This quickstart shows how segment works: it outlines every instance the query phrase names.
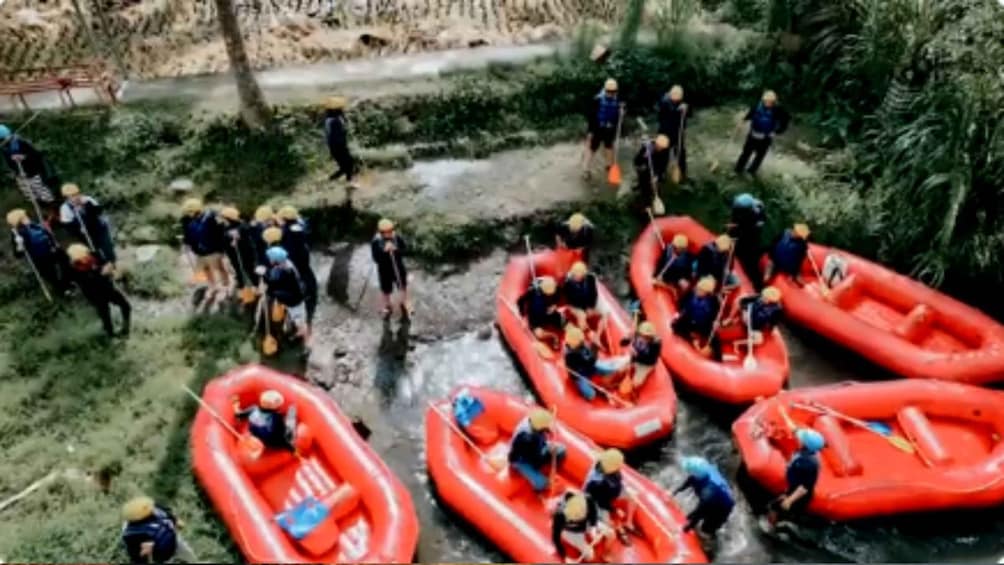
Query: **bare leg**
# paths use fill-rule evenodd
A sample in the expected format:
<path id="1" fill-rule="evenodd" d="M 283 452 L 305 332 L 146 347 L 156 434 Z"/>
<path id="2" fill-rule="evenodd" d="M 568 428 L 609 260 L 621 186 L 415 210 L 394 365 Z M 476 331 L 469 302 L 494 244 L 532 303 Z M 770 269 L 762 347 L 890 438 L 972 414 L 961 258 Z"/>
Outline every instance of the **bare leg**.
<path id="1" fill-rule="evenodd" d="M 612 167 L 615 162 L 615 156 L 613 148 L 605 148 L 604 152 L 606 156 L 607 168 Z"/>

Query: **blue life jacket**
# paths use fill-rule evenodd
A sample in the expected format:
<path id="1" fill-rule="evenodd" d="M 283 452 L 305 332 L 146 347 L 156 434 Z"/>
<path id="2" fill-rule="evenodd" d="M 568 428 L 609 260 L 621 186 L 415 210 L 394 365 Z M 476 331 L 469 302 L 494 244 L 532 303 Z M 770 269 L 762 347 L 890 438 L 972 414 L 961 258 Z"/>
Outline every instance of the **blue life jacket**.
<path id="1" fill-rule="evenodd" d="M 567 369 L 571 378 L 590 378 L 594 376 L 596 369 L 597 357 L 595 352 L 587 345 L 584 343 L 578 347 L 573 349 L 566 346 L 564 358 Z"/>
<path id="2" fill-rule="evenodd" d="M 786 229 L 775 246 L 771 255 L 771 258 L 777 271 L 793 276 L 797 275 L 801 270 L 802 264 L 806 257 L 808 249 L 805 239 L 795 238 L 790 229 Z"/>
<path id="3" fill-rule="evenodd" d="M 816 483 L 818 479 L 819 469 L 819 460 L 818 455 L 800 449 L 789 462 L 786 469 L 786 478 L 789 494 L 801 486 L 807 490 L 809 495 L 813 494 Z"/>
<path id="4" fill-rule="evenodd" d="M 717 468 L 711 468 L 708 472 L 708 476 L 700 479 L 694 479 L 696 492 L 701 504 L 732 508 L 735 504 L 733 495 L 730 487 Z"/>
<path id="5" fill-rule="evenodd" d="M 604 474 L 597 463 L 592 469 L 587 477 L 582 490 L 595 502 L 598 507 L 604 510 L 611 511 L 614 501 L 622 495 L 623 491 L 622 477 L 620 472 L 608 474 Z"/>
<path id="6" fill-rule="evenodd" d="M 222 246 L 219 236 L 215 231 L 219 231 L 220 227 L 213 212 L 208 211 L 201 213 L 198 217 L 192 218 L 184 225 L 184 237 L 185 241 L 196 255 L 203 256 L 221 252 Z"/>
<path id="7" fill-rule="evenodd" d="M 773 108 L 767 108 L 761 101 L 757 106 L 751 118 L 751 129 L 757 138 L 761 138 L 774 133 L 777 123 L 774 110 Z"/>
<path id="8" fill-rule="evenodd" d="M 461 428 L 466 428 L 479 416 L 485 412 L 485 408 L 482 402 L 465 389 L 461 391 L 454 397 L 452 405 L 454 418 Z"/>
<path id="9" fill-rule="evenodd" d="M 177 546 L 177 538 L 174 523 L 162 509 L 155 507 L 152 515 L 143 520 L 132 522 L 127 522 L 123 528 L 122 539 L 133 562 L 146 562 L 139 557 L 139 549 L 142 543 L 153 541 L 153 548 L 152 561 L 156 563 L 166 563 L 174 556 Z"/>
<path id="10" fill-rule="evenodd" d="M 281 415 L 277 412 L 270 410 L 266 410 L 256 406 L 248 416 L 249 432 L 260 440 L 267 446 L 272 447 L 281 447 L 287 444 L 286 435 L 285 423 Z"/>
<path id="11" fill-rule="evenodd" d="M 750 324 L 755 331 L 762 331 L 766 328 L 775 326 L 777 323 L 782 311 L 782 306 L 777 303 L 768 303 L 759 298 L 753 304 Z"/>
<path id="12" fill-rule="evenodd" d="M 612 97 L 607 96 L 603 90 L 595 97 L 598 101 L 597 121 L 600 128 L 612 128 L 616 127 L 619 117 L 620 109 L 618 100 L 616 96 Z"/>
<path id="13" fill-rule="evenodd" d="M 24 241 L 24 248 L 31 257 L 47 257 L 53 253 L 54 249 L 53 243 L 49 232 L 42 226 L 36 223 L 32 222 L 20 228 L 20 234 Z"/>
<path id="14" fill-rule="evenodd" d="M 598 292 L 595 276 L 590 273 L 585 276 L 582 281 L 576 281 L 570 274 L 566 279 L 563 286 L 563 292 L 566 302 L 569 306 L 583 310 L 592 309 L 597 308 Z"/>
<path id="15" fill-rule="evenodd" d="M 544 432 L 533 430 L 527 417 L 516 428 L 512 437 L 508 457 L 509 463 L 525 463 L 535 468 L 540 468 L 550 461 L 547 438 Z"/>
<path id="16" fill-rule="evenodd" d="M 658 339 L 649 339 L 642 336 L 636 336 L 631 343 L 632 352 L 632 360 L 637 363 L 647 366 L 654 366 L 658 361 L 661 350 L 661 344 Z"/>

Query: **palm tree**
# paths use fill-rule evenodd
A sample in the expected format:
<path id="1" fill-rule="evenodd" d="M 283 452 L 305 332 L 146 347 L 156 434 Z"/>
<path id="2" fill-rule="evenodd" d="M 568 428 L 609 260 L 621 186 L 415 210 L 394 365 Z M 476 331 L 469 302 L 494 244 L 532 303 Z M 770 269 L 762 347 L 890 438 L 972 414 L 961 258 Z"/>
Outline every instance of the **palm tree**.
<path id="1" fill-rule="evenodd" d="M 249 127 L 258 128 L 266 126 L 271 121 L 271 112 L 264 98 L 262 91 L 255 78 L 247 55 L 234 7 L 233 0 L 215 0 L 218 17 L 231 66 L 236 81 L 240 104 L 240 116 Z"/>

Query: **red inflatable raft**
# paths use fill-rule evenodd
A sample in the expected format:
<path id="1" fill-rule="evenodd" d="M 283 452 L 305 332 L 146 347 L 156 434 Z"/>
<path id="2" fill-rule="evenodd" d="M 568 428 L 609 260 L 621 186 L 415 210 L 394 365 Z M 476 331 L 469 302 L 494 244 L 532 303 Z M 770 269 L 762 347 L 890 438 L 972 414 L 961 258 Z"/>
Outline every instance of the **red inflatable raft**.
<path id="1" fill-rule="evenodd" d="M 646 316 L 656 327 L 663 342 L 662 357 L 674 375 L 689 388 L 704 396 L 732 404 L 748 403 L 759 397 L 773 395 L 782 388 L 789 374 L 788 354 L 783 339 L 778 331 L 769 332 L 762 344 L 754 347 L 755 367 L 745 368 L 746 346 L 723 338 L 723 363 L 707 358 L 688 341 L 674 334 L 671 324 L 678 312 L 675 299 L 669 290 L 653 285 L 659 258 L 663 248 L 662 242 L 671 242 L 676 233 L 686 235 L 689 241 L 689 248 L 695 257 L 700 248 L 715 237 L 691 217 L 677 216 L 657 219 L 641 235 L 633 247 L 630 268 L 631 283 L 642 303 Z M 741 280 L 741 291 L 732 293 L 728 304 L 738 296 L 754 292 L 740 265 L 736 261 L 733 271 Z M 788 296 L 782 298 L 786 308 Z"/>
<path id="2" fill-rule="evenodd" d="M 812 263 L 807 260 L 803 266 L 804 287 L 800 287 L 787 276 L 776 276 L 773 284 L 783 291 L 786 314 L 788 318 L 857 353 L 886 369 L 906 377 L 933 378 L 979 384 L 1004 380 L 1004 327 L 981 312 L 920 283 L 877 264 L 845 252 L 813 244 L 809 249 L 817 267 L 828 272 L 827 256 L 840 257 L 847 266 L 846 278 L 834 284 L 832 289 L 821 288 Z"/>
<path id="3" fill-rule="evenodd" d="M 601 393 L 592 401 L 587 401 L 576 389 L 563 364 L 563 354 L 559 351 L 549 358 L 543 358 L 535 347 L 536 341 L 523 317 L 517 309 L 517 300 L 529 287 L 532 278 L 529 262 L 525 256 L 510 260 L 501 282 L 497 297 L 497 320 L 502 334 L 519 359 L 543 403 L 556 408 L 559 418 L 594 441 L 605 446 L 630 449 L 666 436 L 671 432 L 676 412 L 676 396 L 667 370 L 661 363 L 656 366 L 632 402 L 610 401 Z M 609 313 L 603 342 L 607 346 L 600 354 L 600 358 L 621 355 L 628 349 L 620 345 L 621 339 L 632 334 L 632 320 L 602 283 L 598 285 L 598 308 Z M 551 276 L 561 283 L 571 262 L 567 252 L 544 251 L 533 254 L 534 268 L 538 277 Z"/>
<path id="4" fill-rule="evenodd" d="M 238 397 L 242 407 L 255 404 L 263 390 L 278 390 L 286 399 L 282 411 L 296 407 L 298 454 L 269 447 L 256 459 L 247 447 L 202 407 L 190 431 L 194 473 L 208 494 L 247 561 L 260 563 L 329 562 L 411 562 L 417 546 L 418 521 L 409 493 L 354 429 L 333 400 L 315 387 L 261 366 L 250 365 L 237 369 L 208 383 L 203 394 L 203 401 L 241 433 L 245 426 L 233 416 L 232 397 Z M 307 508 L 317 516 L 324 516 L 311 531 L 297 532 L 298 540 L 280 525 L 280 515 L 293 508 Z M 319 507 L 328 510 L 317 515 Z"/>
<path id="5" fill-rule="evenodd" d="M 785 466 L 797 444 L 790 433 L 791 425 L 815 428 L 827 442 L 821 453 L 820 475 L 809 510 L 834 521 L 902 513 L 996 506 L 1004 502 L 1004 394 L 962 384 L 925 380 L 854 383 L 789 391 L 754 405 L 733 424 L 733 435 L 750 475 L 776 494 L 785 490 Z"/>
<path id="6" fill-rule="evenodd" d="M 515 561 L 526 563 L 560 563 L 551 540 L 551 513 L 566 488 L 580 489 L 595 461 L 596 446 L 557 420 L 552 426 L 552 439 L 566 446 L 566 458 L 560 465 L 547 500 L 536 495 L 522 477 L 506 468 L 496 471 L 488 461 L 505 461 L 511 436 L 515 428 L 527 414 L 530 406 L 526 403 L 496 391 L 467 387 L 468 391 L 484 404 L 485 410 L 475 422 L 483 432 L 487 423 L 493 434 L 478 433 L 478 452 L 469 445 L 453 422 L 450 402 L 445 400 L 431 405 L 426 414 L 426 453 L 428 470 L 441 499 Z M 664 491 L 643 476 L 625 466 L 622 470 L 625 487 L 637 496 L 639 507 L 634 514 L 638 533 L 632 535 L 630 546 L 614 541 L 605 557 L 612 563 L 686 563 L 707 562 L 696 535 L 680 532 L 686 518 Z"/>

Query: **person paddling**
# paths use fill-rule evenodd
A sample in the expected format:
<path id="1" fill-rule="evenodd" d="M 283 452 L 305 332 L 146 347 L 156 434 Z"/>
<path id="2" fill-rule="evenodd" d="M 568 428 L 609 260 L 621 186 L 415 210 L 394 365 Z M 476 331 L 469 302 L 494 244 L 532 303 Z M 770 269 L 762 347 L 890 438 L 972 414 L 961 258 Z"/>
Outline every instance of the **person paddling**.
<path id="1" fill-rule="evenodd" d="M 542 493 L 550 487 L 550 481 L 542 470 L 553 463 L 558 464 L 564 459 L 566 452 L 565 446 L 548 440 L 548 434 L 553 423 L 553 414 L 541 408 L 534 408 L 516 427 L 511 440 L 507 458 L 512 469 L 525 479 L 536 493 Z"/>
<path id="2" fill-rule="evenodd" d="M 705 536 L 713 536 L 727 520 L 736 503 L 730 487 L 716 466 L 702 457 L 690 456 L 682 458 L 682 468 L 687 474 L 686 480 L 672 491 L 674 496 L 688 488 L 692 489 L 698 500 L 698 504 L 687 516 L 687 522 L 682 531 L 688 532 L 696 528 Z"/>
<path id="3" fill-rule="evenodd" d="M 528 325 L 537 340 L 556 350 L 560 344 L 560 333 L 565 323 L 564 317 L 558 309 L 559 299 L 557 283 L 553 277 L 543 276 L 532 282 L 530 286 L 517 300 L 517 309 L 526 317 Z"/>
<path id="4" fill-rule="evenodd" d="M 665 247 L 659 257 L 656 267 L 656 275 L 652 282 L 656 286 L 666 288 L 672 292 L 674 297 L 684 296 L 690 289 L 692 279 L 694 275 L 694 266 L 695 258 L 693 254 L 689 252 L 689 240 L 685 234 L 677 234 L 673 237 L 671 245 Z"/>
<path id="5" fill-rule="evenodd" d="M 198 562 L 198 558 L 179 532 L 184 526 L 184 522 L 175 516 L 169 508 L 157 504 L 150 497 L 140 496 L 129 500 L 122 506 L 122 516 L 125 521 L 121 533 L 121 539 L 129 558 L 130 563 L 138 564 L 157 563 L 165 563 L 175 560 L 190 563 Z"/>

